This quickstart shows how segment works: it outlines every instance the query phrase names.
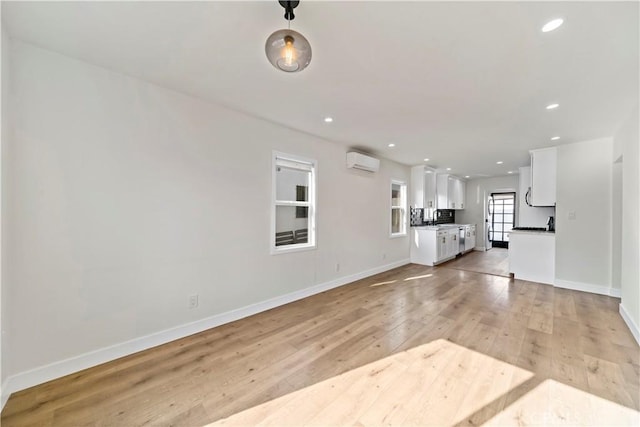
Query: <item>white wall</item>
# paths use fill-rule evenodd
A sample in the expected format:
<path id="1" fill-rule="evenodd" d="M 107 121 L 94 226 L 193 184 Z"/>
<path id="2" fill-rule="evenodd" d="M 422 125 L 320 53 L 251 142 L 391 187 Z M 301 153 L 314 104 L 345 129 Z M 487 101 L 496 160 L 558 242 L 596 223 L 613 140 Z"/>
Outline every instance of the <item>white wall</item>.
<path id="1" fill-rule="evenodd" d="M 556 284 L 563 286 L 601 287 L 607 289 L 611 287 L 611 240 L 612 164 L 612 138 L 604 138 L 595 140 L 558 146 L 556 224 Z M 568 219 L 571 213 L 575 214 L 575 219 Z"/>
<path id="2" fill-rule="evenodd" d="M 622 161 L 620 156 L 619 161 L 614 162 L 612 166 L 612 202 L 611 211 L 612 215 L 611 219 L 612 227 L 611 241 L 612 249 L 612 272 L 611 283 L 613 289 L 621 289 L 622 253 L 622 205 L 623 207 L 622 192 L 623 187 L 622 178 Z"/>
<path id="3" fill-rule="evenodd" d="M 614 150 L 613 159 L 616 160 L 621 154 L 622 158 L 622 213 L 621 272 L 620 276 L 621 284 L 621 313 L 640 344 L 640 248 L 640 166 L 639 111 L 637 105 L 614 136 Z"/>
<path id="4" fill-rule="evenodd" d="M 477 231 L 476 248 L 480 249 L 484 249 L 485 239 L 484 221 L 485 217 L 486 200 L 489 195 L 494 192 L 516 192 L 516 200 L 521 196 L 518 192 L 518 176 L 514 175 L 477 179 L 471 179 L 466 182 L 466 209 L 456 211 L 456 223 L 477 224 Z"/>
<path id="5" fill-rule="evenodd" d="M 13 215 L 5 237 L 10 253 L 11 301 L 10 320 L 12 343 L 7 367 L 11 375 L 159 331 L 389 264 L 409 260 L 409 238 L 389 239 L 389 187 L 391 178 L 409 182 L 409 168 L 383 159 L 379 174 L 370 174 L 345 169 L 346 148 L 85 63 L 14 41 L 11 52 L 15 134 L 9 161 L 14 164 L 10 210 Z M 317 250 L 277 255 L 269 255 L 271 175 L 272 149 L 315 159 L 318 163 Z M 200 308 L 187 310 L 188 294 L 200 294 Z"/>
<path id="6" fill-rule="evenodd" d="M 7 104 L 9 97 L 9 51 L 10 41 L 4 25 L 1 24 L 1 15 L 0 13 L 1 37 L 1 91 L 0 118 L 1 116 L 0 131 L 0 242 L 2 242 L 2 231 L 4 228 L 4 199 L 6 195 L 4 189 L 5 183 L 4 176 L 6 172 L 5 164 L 5 149 L 10 133 L 9 109 Z M 5 362 L 4 352 L 7 347 L 5 342 L 8 338 L 4 332 L 7 325 L 6 318 L 8 313 L 5 307 L 7 301 L 6 294 L 6 288 L 8 283 L 4 278 L 4 270 L 2 267 L 4 264 L 4 244 L 0 245 L 0 409 L 4 406 L 5 401 L 3 391 L 7 371 L 2 367 Z"/>

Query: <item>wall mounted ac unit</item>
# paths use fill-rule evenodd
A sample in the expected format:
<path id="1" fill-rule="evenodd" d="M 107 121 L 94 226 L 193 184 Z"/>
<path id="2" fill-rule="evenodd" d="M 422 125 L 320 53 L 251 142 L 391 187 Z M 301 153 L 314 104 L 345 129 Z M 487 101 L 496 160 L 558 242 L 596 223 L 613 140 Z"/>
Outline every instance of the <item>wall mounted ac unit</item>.
<path id="1" fill-rule="evenodd" d="M 358 169 L 370 172 L 376 172 L 379 170 L 380 160 L 360 153 L 354 152 L 347 152 L 347 167 L 350 168 Z"/>

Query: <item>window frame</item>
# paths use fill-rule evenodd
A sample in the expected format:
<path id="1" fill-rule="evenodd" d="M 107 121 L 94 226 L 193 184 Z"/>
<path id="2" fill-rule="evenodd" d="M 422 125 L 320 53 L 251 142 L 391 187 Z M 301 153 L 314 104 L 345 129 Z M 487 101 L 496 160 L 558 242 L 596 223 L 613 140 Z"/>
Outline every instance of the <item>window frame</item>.
<path id="1" fill-rule="evenodd" d="M 317 180 L 317 161 L 313 159 L 287 153 L 276 151 L 272 151 L 271 173 L 272 177 L 271 214 L 270 252 L 272 255 L 311 250 L 315 250 L 317 246 L 316 241 L 316 220 L 317 208 L 316 204 Z M 299 201 L 277 200 L 277 174 L 278 160 L 281 160 L 308 165 L 310 166 L 310 171 L 309 184 L 307 189 L 308 201 Z M 276 246 L 276 221 L 277 215 L 276 211 L 278 206 L 304 207 L 308 207 L 308 216 L 307 220 L 308 226 L 308 237 L 306 243 Z"/>
<path id="2" fill-rule="evenodd" d="M 400 185 L 401 193 L 401 205 L 393 205 L 393 198 L 389 197 L 389 213 L 390 215 L 388 225 L 389 223 L 389 237 L 392 238 L 404 237 L 408 235 L 408 223 L 407 200 L 407 185 L 406 181 L 392 179 L 390 184 L 388 196 L 393 196 L 393 189 L 394 185 Z M 393 211 L 401 208 L 402 216 L 401 231 L 394 233 L 393 230 Z"/>

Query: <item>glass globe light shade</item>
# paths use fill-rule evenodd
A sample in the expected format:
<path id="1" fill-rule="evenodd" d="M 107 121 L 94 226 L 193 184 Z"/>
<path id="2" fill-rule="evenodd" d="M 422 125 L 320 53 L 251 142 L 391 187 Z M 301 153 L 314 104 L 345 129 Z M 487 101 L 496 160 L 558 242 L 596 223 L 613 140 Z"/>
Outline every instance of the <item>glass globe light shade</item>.
<path id="1" fill-rule="evenodd" d="M 268 60 L 275 67 L 286 72 L 297 72 L 301 71 L 307 67 L 311 60 L 312 53 L 310 44 L 304 36 L 297 32 L 289 29 L 282 29 L 275 32 L 269 36 L 266 42 L 265 49 Z"/>

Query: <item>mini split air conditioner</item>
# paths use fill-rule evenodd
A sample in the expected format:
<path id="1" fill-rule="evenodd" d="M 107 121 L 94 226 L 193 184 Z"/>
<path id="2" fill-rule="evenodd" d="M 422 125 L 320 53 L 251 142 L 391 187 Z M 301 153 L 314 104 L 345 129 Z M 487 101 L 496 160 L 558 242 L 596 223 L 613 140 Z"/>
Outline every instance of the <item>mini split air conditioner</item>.
<path id="1" fill-rule="evenodd" d="M 347 152 L 347 167 L 350 168 L 358 169 L 370 172 L 376 172 L 379 170 L 380 160 L 360 153 L 354 152 Z"/>

